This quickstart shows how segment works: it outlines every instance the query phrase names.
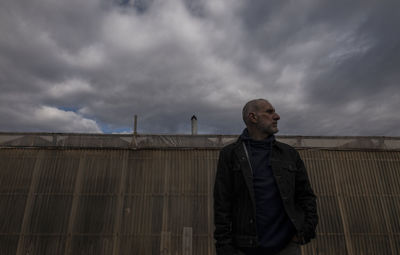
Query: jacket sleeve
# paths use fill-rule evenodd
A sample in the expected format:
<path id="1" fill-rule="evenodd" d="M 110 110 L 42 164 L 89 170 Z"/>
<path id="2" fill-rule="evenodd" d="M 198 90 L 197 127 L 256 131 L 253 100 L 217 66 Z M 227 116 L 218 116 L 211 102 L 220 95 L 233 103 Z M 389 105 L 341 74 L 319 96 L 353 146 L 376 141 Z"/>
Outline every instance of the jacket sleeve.
<path id="1" fill-rule="evenodd" d="M 299 153 L 296 150 L 296 166 L 298 170 L 296 175 L 295 192 L 295 200 L 298 205 L 303 209 L 304 213 L 304 224 L 301 233 L 298 233 L 300 239 L 300 243 L 304 244 L 309 242 L 313 238 L 315 238 L 315 230 L 318 223 L 318 219 L 316 201 L 316 197 L 311 187 L 309 179 L 304 163 L 300 157 Z"/>
<path id="2" fill-rule="evenodd" d="M 216 247 L 216 251 L 218 255 L 228 255 L 236 254 L 237 252 L 233 245 L 232 238 L 232 198 L 233 190 L 232 177 L 230 173 L 229 166 L 228 158 L 223 150 L 219 153 L 219 157 L 214 187 L 214 222 L 215 226 L 214 237 L 216 241 L 215 245 Z"/>

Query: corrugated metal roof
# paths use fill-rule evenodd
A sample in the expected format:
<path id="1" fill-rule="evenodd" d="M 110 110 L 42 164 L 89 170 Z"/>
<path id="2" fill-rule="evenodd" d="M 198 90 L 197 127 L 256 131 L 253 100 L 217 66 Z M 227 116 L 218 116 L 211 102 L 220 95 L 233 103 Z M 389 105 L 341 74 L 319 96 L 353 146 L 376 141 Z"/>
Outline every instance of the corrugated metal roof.
<path id="1" fill-rule="evenodd" d="M 125 149 L 112 149 L 49 147 L 39 148 L 0 148 L 0 254 L 202 254 L 214 254 L 212 211 L 212 190 L 219 148 L 197 149 L 191 148 Z M 317 195 L 320 220 L 317 239 L 302 248 L 303 254 L 400 254 L 400 179 L 400 151 L 395 150 L 343 149 L 301 148 L 300 153 L 308 169 L 312 185 Z"/>

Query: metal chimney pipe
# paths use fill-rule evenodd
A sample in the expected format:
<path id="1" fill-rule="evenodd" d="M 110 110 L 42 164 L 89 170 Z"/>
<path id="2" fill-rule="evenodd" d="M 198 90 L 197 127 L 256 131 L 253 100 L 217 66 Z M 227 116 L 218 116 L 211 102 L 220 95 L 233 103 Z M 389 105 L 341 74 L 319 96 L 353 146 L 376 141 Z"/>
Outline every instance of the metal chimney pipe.
<path id="1" fill-rule="evenodd" d="M 197 128 L 198 130 L 197 123 L 197 119 L 195 115 L 194 114 L 191 118 L 191 127 L 192 135 L 197 135 Z"/>

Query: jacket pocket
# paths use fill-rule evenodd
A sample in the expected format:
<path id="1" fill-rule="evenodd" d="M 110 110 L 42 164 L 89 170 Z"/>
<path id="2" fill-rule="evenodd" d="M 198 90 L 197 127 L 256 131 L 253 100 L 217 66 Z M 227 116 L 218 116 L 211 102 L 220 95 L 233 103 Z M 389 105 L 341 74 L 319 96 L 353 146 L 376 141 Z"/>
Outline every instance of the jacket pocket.
<path id="1" fill-rule="evenodd" d="M 287 199 L 288 196 L 292 196 L 294 194 L 295 186 L 296 174 L 298 170 L 297 169 L 294 165 L 286 162 L 283 162 L 276 166 L 275 176 L 277 180 L 278 187 L 282 196 L 282 198 Z"/>

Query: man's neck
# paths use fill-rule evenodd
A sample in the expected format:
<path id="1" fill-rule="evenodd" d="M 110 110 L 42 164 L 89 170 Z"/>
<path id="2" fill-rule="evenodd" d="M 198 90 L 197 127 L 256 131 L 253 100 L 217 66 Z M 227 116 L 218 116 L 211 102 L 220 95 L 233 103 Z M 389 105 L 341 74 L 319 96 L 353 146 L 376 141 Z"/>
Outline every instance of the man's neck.
<path id="1" fill-rule="evenodd" d="M 261 141 L 266 139 L 270 137 L 272 135 L 268 135 L 261 133 L 257 132 L 253 130 L 248 129 L 249 134 L 250 138 L 257 141 Z"/>

